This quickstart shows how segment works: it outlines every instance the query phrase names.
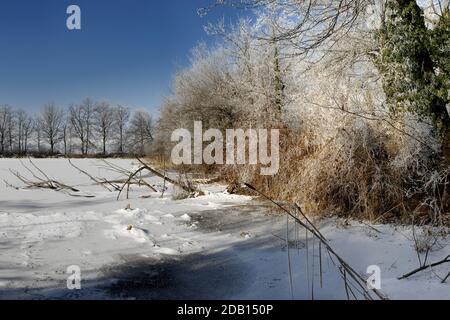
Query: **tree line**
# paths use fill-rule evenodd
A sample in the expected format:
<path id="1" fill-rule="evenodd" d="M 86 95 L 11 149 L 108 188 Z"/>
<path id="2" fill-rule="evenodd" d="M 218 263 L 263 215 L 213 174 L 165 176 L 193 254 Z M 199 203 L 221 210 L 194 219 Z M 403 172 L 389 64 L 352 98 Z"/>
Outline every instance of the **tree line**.
<path id="1" fill-rule="evenodd" d="M 0 155 L 37 155 L 41 154 L 52 155 L 60 154 L 69 155 L 79 154 L 85 156 L 96 154 L 104 155 L 117 154 L 121 155 L 128 154 L 144 154 L 146 150 L 153 140 L 154 123 L 151 115 L 146 110 L 137 110 L 133 112 L 130 108 L 119 105 L 113 105 L 106 101 L 95 101 L 87 97 L 81 103 L 71 105 L 67 108 L 62 108 L 53 103 L 48 103 L 38 112 L 34 114 L 22 109 L 17 109 L 7 105 L 0 105 Z"/>

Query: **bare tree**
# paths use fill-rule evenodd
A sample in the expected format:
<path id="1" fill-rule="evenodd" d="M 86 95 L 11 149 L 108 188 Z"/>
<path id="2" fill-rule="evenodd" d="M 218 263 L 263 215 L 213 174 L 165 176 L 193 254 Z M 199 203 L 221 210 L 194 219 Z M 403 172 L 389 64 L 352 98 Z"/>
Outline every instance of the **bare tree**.
<path id="1" fill-rule="evenodd" d="M 72 106 L 69 108 L 70 118 L 70 122 L 73 128 L 75 134 L 80 141 L 81 145 L 81 152 L 83 155 L 87 155 L 89 151 L 89 146 L 92 145 L 91 139 L 92 133 L 92 129 L 94 110 L 95 103 L 91 99 L 87 98 L 81 104 L 76 106 Z"/>
<path id="2" fill-rule="evenodd" d="M 27 153 L 28 141 L 29 137 L 30 137 L 33 125 L 33 119 L 23 110 L 19 110 L 16 117 L 17 123 L 17 137 L 18 151 L 21 155 L 22 153 L 26 154 Z"/>
<path id="3" fill-rule="evenodd" d="M 8 141 L 8 139 L 11 135 L 9 131 L 12 117 L 12 109 L 10 106 L 4 105 L 6 106 L 0 106 L 0 144 L 1 152 L 2 154 L 6 152 L 7 145 Z"/>
<path id="4" fill-rule="evenodd" d="M 281 1 L 267 0 L 215 0 L 212 6 L 200 10 L 200 14 L 206 14 L 213 8 L 224 4 L 237 8 L 265 8 L 273 13 L 273 20 L 271 24 L 274 28 L 266 30 L 266 33 L 259 36 L 260 39 L 272 41 L 282 41 L 290 44 L 297 49 L 296 54 L 306 54 L 311 51 L 318 48 L 326 43 L 331 46 L 354 27 L 359 17 L 365 12 L 366 8 L 374 2 L 373 0 L 306 0 L 302 1 L 296 0 L 285 0 Z M 275 37 L 272 32 L 275 31 Z"/>
<path id="5" fill-rule="evenodd" d="M 76 136 L 80 141 L 81 147 L 81 154 L 84 155 L 86 154 L 85 150 L 86 130 L 85 125 L 84 114 L 84 110 L 81 105 L 77 105 L 77 106 L 72 105 L 69 109 L 70 118 L 70 122 L 73 128 L 74 132 Z"/>
<path id="6" fill-rule="evenodd" d="M 17 118 L 17 133 L 18 151 L 20 155 L 22 152 L 22 129 L 27 115 L 26 114 L 23 110 L 18 110 L 16 114 Z"/>
<path id="7" fill-rule="evenodd" d="M 95 118 L 96 130 L 101 138 L 102 142 L 102 150 L 104 156 L 106 153 L 106 149 L 107 143 L 111 135 L 111 133 L 114 123 L 114 111 L 111 107 L 108 102 L 102 102 L 97 104 L 95 108 Z"/>
<path id="8" fill-rule="evenodd" d="M 119 153 L 124 153 L 124 142 L 126 130 L 127 129 L 126 127 L 130 117 L 130 112 L 129 108 L 119 105 L 115 108 L 115 122 L 117 127 L 118 133 L 118 149 Z"/>
<path id="9" fill-rule="evenodd" d="M 9 152 L 12 153 L 13 153 L 14 149 L 14 142 L 16 131 L 16 115 L 13 110 L 12 112 L 11 110 L 10 115 L 7 119 L 7 126 L 8 140 L 8 144 Z"/>
<path id="10" fill-rule="evenodd" d="M 135 112 L 131 121 L 129 132 L 132 143 L 135 147 L 136 152 L 140 154 L 145 154 L 146 146 L 153 141 L 153 121 L 151 117 L 148 112 L 141 110 Z"/>
<path id="11" fill-rule="evenodd" d="M 40 117 L 41 129 L 45 139 L 46 139 L 50 146 L 50 151 L 53 155 L 55 146 L 62 139 L 62 135 L 64 114 L 63 110 L 57 107 L 52 102 L 44 107 L 41 113 Z"/>
<path id="12" fill-rule="evenodd" d="M 85 151 L 87 155 L 89 152 L 89 148 L 92 144 L 91 138 L 92 134 L 93 114 L 94 116 L 95 103 L 92 99 L 88 98 L 87 98 L 82 102 L 82 106 L 84 110 L 84 117 L 86 132 L 86 138 Z"/>
<path id="13" fill-rule="evenodd" d="M 32 116 L 27 115 L 22 130 L 22 146 L 24 154 L 27 154 L 28 152 L 28 146 L 29 140 L 31 136 L 35 125 L 34 120 Z"/>
<path id="14" fill-rule="evenodd" d="M 72 127 L 70 119 L 70 113 L 67 113 L 64 118 L 63 125 L 63 136 L 64 150 L 64 154 L 67 155 L 68 153 L 72 153 L 72 147 L 71 143 L 72 135 Z"/>
<path id="15" fill-rule="evenodd" d="M 39 154 L 42 150 L 41 145 L 42 147 L 42 126 L 40 122 L 39 116 L 36 116 L 34 120 L 33 121 L 33 126 L 36 136 L 37 152 L 39 152 Z"/>

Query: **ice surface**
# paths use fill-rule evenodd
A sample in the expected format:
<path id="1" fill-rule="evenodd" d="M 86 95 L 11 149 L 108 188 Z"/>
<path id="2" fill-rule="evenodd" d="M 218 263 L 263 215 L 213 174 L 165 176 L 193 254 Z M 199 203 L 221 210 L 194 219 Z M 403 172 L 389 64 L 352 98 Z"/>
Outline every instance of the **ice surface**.
<path id="1" fill-rule="evenodd" d="M 33 161 L 50 176 L 96 197 L 90 198 L 77 198 L 61 192 L 39 189 L 21 189 L 22 184 L 9 172 L 9 168 L 33 179 L 17 159 L 0 159 L 0 179 L 18 187 L 18 191 L 5 183 L 0 185 L 0 299 L 18 298 L 25 299 L 60 298 L 113 298 L 122 297 L 145 298 L 290 299 L 286 241 L 286 221 L 284 217 L 271 211 L 267 206 L 247 196 L 229 195 L 221 185 L 201 185 L 206 195 L 192 199 L 172 201 L 170 187 L 162 199 L 160 193 L 153 193 L 144 186 L 131 186 L 129 200 L 124 193 L 117 202 L 117 193 L 109 192 L 80 173 L 64 159 L 44 159 Z M 386 225 L 375 226 L 378 232 L 364 224 L 353 222 L 343 228 L 336 219 L 319 221 L 321 231 L 329 240 L 334 249 L 364 277 L 368 266 L 377 264 L 381 270 L 381 291 L 392 299 L 450 299 L 450 286 L 439 281 L 450 271 L 448 264 L 422 272 L 406 280 L 397 280 L 398 276 L 418 267 L 410 228 Z M 291 260 L 295 299 L 310 299 L 313 282 L 316 299 L 346 299 L 342 278 L 326 254 L 322 252 L 323 266 L 323 288 L 319 282 L 319 243 L 310 239 L 305 243 L 305 234 L 291 222 L 289 232 Z M 78 166 L 95 176 L 115 180 L 124 178 L 120 174 L 106 169 L 100 160 L 72 160 Z M 75 264 L 81 268 L 83 289 L 77 292 L 66 289 L 67 267 Z M 437 261 L 449 254 L 449 238 L 441 238 L 437 248 L 430 253 L 429 261 Z M 125 168 L 137 167 L 134 160 L 110 160 Z M 146 181 L 156 185 L 161 184 L 161 178 L 145 176 Z M 130 283 L 145 283 L 134 288 Z M 312 264 L 306 269 L 306 260 Z"/>

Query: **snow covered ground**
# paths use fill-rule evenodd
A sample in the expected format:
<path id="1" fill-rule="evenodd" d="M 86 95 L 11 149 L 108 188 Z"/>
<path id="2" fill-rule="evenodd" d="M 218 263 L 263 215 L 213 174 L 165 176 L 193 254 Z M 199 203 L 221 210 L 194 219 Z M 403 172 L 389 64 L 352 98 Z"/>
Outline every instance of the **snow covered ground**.
<path id="1" fill-rule="evenodd" d="M 117 194 L 97 185 L 63 159 L 33 160 L 48 176 L 81 190 L 78 197 L 54 190 L 13 188 L 24 186 L 9 170 L 17 171 L 33 181 L 31 173 L 16 159 L 0 159 L 0 242 L 0 299 L 292 299 L 310 299 L 314 290 L 314 299 L 346 299 L 345 284 L 327 254 L 322 253 L 322 286 L 320 282 L 318 241 L 305 240 L 305 233 L 290 222 L 289 227 L 289 248 L 293 290 L 291 295 L 286 240 L 286 218 L 276 213 L 266 204 L 256 201 L 250 197 L 227 194 L 223 185 L 201 185 L 206 195 L 194 199 L 172 200 L 170 186 L 162 199 L 160 193 L 153 193 L 145 186 L 132 186 L 128 201 L 124 193 L 117 202 Z M 424 271 L 404 280 L 397 280 L 397 277 L 418 267 L 411 228 L 385 225 L 370 226 L 355 222 L 344 224 L 339 220 L 328 219 L 318 222 L 321 231 L 329 240 L 333 248 L 358 272 L 365 278 L 368 265 L 378 265 L 381 271 L 381 292 L 391 299 L 450 299 L 450 283 L 440 283 L 450 270 L 449 263 Z M 105 168 L 101 160 L 72 160 L 76 165 L 94 176 L 115 179 L 124 179 L 123 175 Z M 81 271 L 81 290 L 67 290 L 67 267 L 78 265 Z M 449 237 L 439 239 L 438 244 L 429 255 L 429 262 L 441 260 L 450 253 Z M 133 160 L 109 160 L 128 169 L 138 166 Z M 146 180 L 160 190 L 163 186 L 162 179 L 148 176 Z M 32 167 L 28 160 L 22 160 L 27 167 Z"/>

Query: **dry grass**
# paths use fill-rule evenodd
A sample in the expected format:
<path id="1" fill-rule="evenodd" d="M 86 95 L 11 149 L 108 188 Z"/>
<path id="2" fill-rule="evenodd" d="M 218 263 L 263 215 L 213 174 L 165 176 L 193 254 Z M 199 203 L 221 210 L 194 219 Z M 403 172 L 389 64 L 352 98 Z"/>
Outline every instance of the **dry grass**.
<path id="1" fill-rule="evenodd" d="M 318 125 L 316 129 L 304 130 L 300 133 L 283 131 L 280 154 L 282 155 L 279 174 L 274 177 L 264 177 L 259 175 L 259 169 L 255 166 L 234 167 L 223 170 L 225 179 L 231 183 L 248 182 L 275 199 L 300 203 L 309 214 L 324 215 L 334 215 L 378 222 L 391 222 L 410 223 L 413 216 L 416 223 L 450 226 L 450 200 L 449 196 L 450 170 L 430 148 L 396 130 L 389 130 L 377 124 L 353 118 L 341 122 L 341 126 L 329 129 L 327 137 L 319 140 L 317 134 L 322 128 Z"/>

